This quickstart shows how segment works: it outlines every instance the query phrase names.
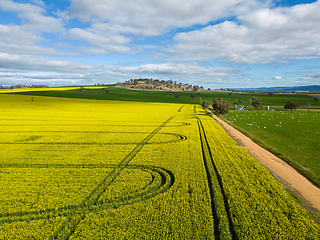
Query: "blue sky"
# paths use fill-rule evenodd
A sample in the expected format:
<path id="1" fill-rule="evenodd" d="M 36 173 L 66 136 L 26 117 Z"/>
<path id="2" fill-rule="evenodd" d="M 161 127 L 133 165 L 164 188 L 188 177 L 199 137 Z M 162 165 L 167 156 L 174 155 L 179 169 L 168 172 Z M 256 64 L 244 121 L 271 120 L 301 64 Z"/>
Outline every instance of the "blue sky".
<path id="1" fill-rule="evenodd" d="M 18 85 L 42 84 L 54 86 L 93 84 L 100 83 L 107 84 L 121 82 L 134 78 L 171 79 L 178 82 L 200 85 L 210 89 L 227 88 L 320 85 L 320 1 L 298 0 L 214 0 L 71 0 L 50 1 L 34 0 L 0 0 L 0 85 Z"/>

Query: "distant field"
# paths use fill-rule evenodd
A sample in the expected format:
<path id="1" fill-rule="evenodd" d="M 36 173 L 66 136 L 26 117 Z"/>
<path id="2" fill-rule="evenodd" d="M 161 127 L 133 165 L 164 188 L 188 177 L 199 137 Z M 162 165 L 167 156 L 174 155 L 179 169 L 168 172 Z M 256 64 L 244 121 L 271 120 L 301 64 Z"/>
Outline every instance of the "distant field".
<path id="1" fill-rule="evenodd" d="M 65 91 L 76 90 L 80 90 L 80 87 L 76 86 L 78 87 L 57 87 L 39 88 L 17 88 L 9 89 L 11 88 L 0 89 L 0 93 L 15 93 L 17 94 L 25 92 L 36 92 L 35 94 L 39 92 L 52 91 Z M 106 88 L 105 86 L 87 86 L 86 89 L 99 89 Z"/>
<path id="2" fill-rule="evenodd" d="M 243 103 L 237 103 L 240 105 L 246 105 L 248 109 L 255 109 L 251 106 L 250 99 L 253 95 L 260 98 L 263 106 L 259 109 L 266 109 L 266 105 L 276 110 L 284 109 L 283 108 L 288 101 L 295 101 L 299 103 L 302 108 L 307 108 L 307 102 L 311 102 L 313 107 L 320 108 L 320 101 L 314 101 L 314 98 L 310 96 L 301 94 L 275 94 L 270 96 L 266 93 L 233 93 L 230 95 L 225 92 L 205 92 L 201 94 L 203 100 L 207 100 L 212 102 L 213 98 L 217 97 L 221 97 L 230 102 L 232 106 L 232 109 L 235 104 L 235 100 L 240 101 L 238 100 L 243 100 Z"/>
<path id="3" fill-rule="evenodd" d="M 271 174 L 226 134 L 222 128 L 197 105 L 193 104 L 149 103 L 143 102 L 103 101 L 54 97 L 35 96 L 33 101 L 27 95 L 0 94 L 1 105 L 0 126 L 0 183 L 0 236 L 5 239 L 203 239 L 320 239 L 320 229 L 309 217 L 307 212 L 297 205 L 281 185 L 273 178 Z"/>
<path id="4" fill-rule="evenodd" d="M 80 88 L 69 90 L 62 89 L 59 91 L 42 91 L 41 89 L 37 91 L 27 92 L 20 92 L 19 94 L 23 95 L 42 96 L 62 97 L 69 98 L 91 99 L 100 100 L 111 100 L 126 101 L 149 102 L 174 103 L 184 103 L 199 104 L 200 100 L 196 92 L 195 94 L 197 97 L 193 99 L 190 96 L 191 92 L 183 92 L 179 93 L 181 98 L 174 98 L 177 93 L 173 92 L 147 91 L 131 90 L 109 86 L 108 88 L 109 92 L 107 92 L 101 88 L 97 89 L 92 89 L 85 87 L 83 91 L 80 91 Z"/>
<path id="5" fill-rule="evenodd" d="M 84 87 L 84 91 L 80 91 L 80 87 L 73 89 L 62 88 L 61 90 L 57 89 L 52 90 L 48 89 L 44 91 L 41 89 L 33 89 L 29 92 L 25 91 L 17 93 L 19 94 L 28 95 L 61 97 L 86 99 L 107 100 L 132 101 L 143 102 L 179 103 L 200 104 L 199 93 L 197 92 L 183 91 L 179 92 L 169 91 L 151 91 L 131 90 L 109 86 L 107 94 L 103 86 L 98 87 Z M 243 100 L 242 105 L 247 105 L 249 109 L 251 108 L 250 99 L 253 95 L 262 99 L 263 108 L 270 106 L 274 108 L 282 108 L 289 101 L 296 101 L 300 103 L 301 107 L 306 108 L 307 106 L 307 101 L 312 102 L 312 107 L 316 107 L 320 108 L 320 101 L 315 102 L 313 97 L 311 96 L 299 94 L 274 94 L 272 97 L 265 93 L 264 94 L 256 93 L 233 93 L 230 96 L 228 92 L 214 91 L 201 91 L 200 93 L 203 99 L 212 102 L 215 97 L 222 97 L 234 106 L 235 99 L 236 101 Z M 174 97 L 177 93 L 181 96 L 178 98 Z M 191 94 L 195 95 L 195 98 L 190 98 Z"/>

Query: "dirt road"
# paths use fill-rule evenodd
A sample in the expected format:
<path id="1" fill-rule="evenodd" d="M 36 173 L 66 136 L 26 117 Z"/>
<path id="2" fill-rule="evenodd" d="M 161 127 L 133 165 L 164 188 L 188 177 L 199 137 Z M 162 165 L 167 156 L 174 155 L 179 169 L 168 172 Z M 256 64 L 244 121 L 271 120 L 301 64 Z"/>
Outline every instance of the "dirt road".
<path id="1" fill-rule="evenodd" d="M 287 188 L 293 191 L 301 198 L 303 202 L 303 206 L 310 210 L 319 214 L 320 212 L 320 189 L 314 185 L 297 171 L 292 167 L 284 161 L 266 150 L 255 143 L 249 138 L 240 132 L 223 121 L 215 115 L 209 111 L 216 120 L 227 132 L 230 136 L 234 138 L 245 149 L 254 157 L 264 166 Z"/>

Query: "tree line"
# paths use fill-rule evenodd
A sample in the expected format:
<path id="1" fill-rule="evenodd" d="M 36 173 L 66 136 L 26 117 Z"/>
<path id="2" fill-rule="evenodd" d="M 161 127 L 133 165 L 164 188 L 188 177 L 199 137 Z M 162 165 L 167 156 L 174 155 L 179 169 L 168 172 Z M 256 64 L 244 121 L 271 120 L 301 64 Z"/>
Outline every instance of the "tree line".
<path id="1" fill-rule="evenodd" d="M 213 100 L 212 109 L 214 110 L 216 114 L 221 115 L 227 114 L 229 112 L 231 105 L 228 101 L 229 100 L 225 100 L 222 98 L 218 97 L 214 99 Z M 251 105 L 257 110 L 261 107 L 262 107 L 262 102 L 260 98 L 253 96 L 250 100 Z M 298 102 L 292 101 L 288 101 L 284 107 L 284 109 L 293 110 L 295 110 L 300 107 L 300 104 Z M 205 107 L 210 107 L 211 103 L 210 102 L 205 100 L 205 101 L 202 102 L 202 106 Z M 241 103 L 244 101 L 240 100 L 239 99 L 239 103 Z"/>

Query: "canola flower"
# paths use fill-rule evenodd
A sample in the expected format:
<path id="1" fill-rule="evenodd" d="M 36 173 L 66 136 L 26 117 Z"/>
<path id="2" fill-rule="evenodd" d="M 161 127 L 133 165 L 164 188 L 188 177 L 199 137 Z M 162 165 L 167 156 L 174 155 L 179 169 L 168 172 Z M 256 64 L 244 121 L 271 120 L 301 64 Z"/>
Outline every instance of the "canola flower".
<path id="1" fill-rule="evenodd" d="M 290 239 L 290 234 L 296 239 L 317 239 L 320 229 L 308 217 L 305 211 L 296 205 L 287 193 L 272 177 L 267 171 L 233 141 L 212 118 L 204 115 L 200 106 L 192 105 L 126 102 L 37 97 L 37 101 L 31 102 L 28 96 L 10 95 L 0 94 L 3 103 L 0 119 L 0 178 L 1 184 L 0 209 L 0 238 L 9 239 L 23 238 L 28 239 L 226 239 L 236 238 L 241 239 L 275 238 Z M 213 164 L 206 171 L 205 158 Z M 208 176 L 216 174 L 210 185 Z M 199 130 L 199 120 L 202 125 L 202 136 Z"/>

